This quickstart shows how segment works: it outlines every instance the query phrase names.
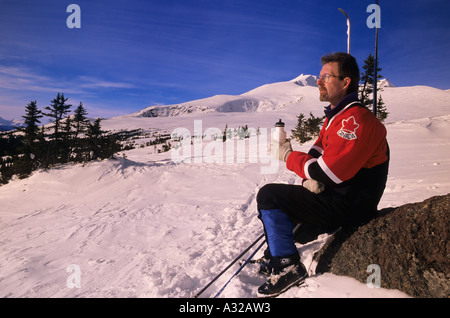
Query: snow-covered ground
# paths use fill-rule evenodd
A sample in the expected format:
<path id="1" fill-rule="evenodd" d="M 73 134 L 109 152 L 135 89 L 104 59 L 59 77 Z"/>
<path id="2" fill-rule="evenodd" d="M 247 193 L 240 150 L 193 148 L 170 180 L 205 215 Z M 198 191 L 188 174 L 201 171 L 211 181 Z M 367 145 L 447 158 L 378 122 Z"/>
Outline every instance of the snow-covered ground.
<path id="1" fill-rule="evenodd" d="M 159 155 L 147 147 L 127 151 L 110 160 L 91 162 L 85 165 L 69 164 L 46 171 L 37 171 L 25 180 L 14 180 L 0 188 L 0 297 L 191 297 L 202 288 L 263 232 L 257 216 L 255 197 L 260 187 L 271 182 L 297 183 L 299 178 L 280 163 L 268 161 L 263 135 L 244 140 L 214 143 L 210 137 Z M 421 201 L 429 197 L 450 193 L 450 92 L 427 87 L 386 87 L 381 94 L 390 114 L 386 124 L 391 150 L 391 163 L 388 184 L 379 208 Z M 178 108 L 177 116 L 163 117 L 139 117 L 144 112 L 104 120 L 102 128 L 110 130 L 142 128 L 189 132 L 192 137 L 200 130 L 203 134 L 244 125 L 270 133 L 270 129 L 280 117 L 285 123 L 288 133 L 295 127 L 298 113 L 321 115 L 324 104 L 318 101 L 317 89 L 305 75 L 291 81 L 266 85 L 239 96 L 222 96 L 186 103 L 192 106 Z M 307 277 L 304 287 L 291 289 L 279 297 L 408 297 L 400 291 L 374 288 L 348 277 L 326 274 Z M 256 297 L 256 288 L 264 282 L 264 277 L 258 276 L 256 265 L 248 265 L 225 289 L 221 297 Z M 316 241 L 298 247 L 305 266 L 310 267 L 313 254 L 326 237 L 322 236 Z M 212 297 L 239 267 L 235 265 L 203 293 L 201 297 Z M 307 151 L 312 142 L 301 145 L 293 142 L 294 149 Z M 183 161 L 175 160 L 182 155 Z"/>

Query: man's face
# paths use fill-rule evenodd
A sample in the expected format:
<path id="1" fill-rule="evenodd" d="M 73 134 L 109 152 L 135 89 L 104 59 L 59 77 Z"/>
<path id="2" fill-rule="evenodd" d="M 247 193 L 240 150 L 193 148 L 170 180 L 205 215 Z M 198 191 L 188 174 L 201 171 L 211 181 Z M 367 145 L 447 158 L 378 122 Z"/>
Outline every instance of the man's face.
<path id="1" fill-rule="evenodd" d="M 331 62 L 324 65 L 320 73 L 320 77 L 317 82 L 319 89 L 320 96 L 319 97 L 320 101 L 325 101 L 330 102 L 333 109 L 347 94 L 346 93 L 350 79 L 350 78 L 341 79 L 339 76 L 338 66 L 338 62 Z M 325 82 L 325 78 L 322 78 L 325 74 L 332 75 L 328 77 L 327 82 Z"/>

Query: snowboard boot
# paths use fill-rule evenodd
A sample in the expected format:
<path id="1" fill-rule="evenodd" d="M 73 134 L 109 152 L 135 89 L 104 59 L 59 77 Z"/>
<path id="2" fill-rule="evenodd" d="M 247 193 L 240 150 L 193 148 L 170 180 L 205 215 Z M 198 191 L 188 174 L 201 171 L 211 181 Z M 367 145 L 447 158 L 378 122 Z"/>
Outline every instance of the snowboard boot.
<path id="1" fill-rule="evenodd" d="M 272 272 L 267 282 L 262 285 L 258 288 L 258 297 L 276 297 L 290 288 L 303 282 L 308 275 L 305 266 L 300 262 L 300 258 L 298 254 L 296 254 L 286 257 L 272 257 L 270 264 L 272 267 Z"/>

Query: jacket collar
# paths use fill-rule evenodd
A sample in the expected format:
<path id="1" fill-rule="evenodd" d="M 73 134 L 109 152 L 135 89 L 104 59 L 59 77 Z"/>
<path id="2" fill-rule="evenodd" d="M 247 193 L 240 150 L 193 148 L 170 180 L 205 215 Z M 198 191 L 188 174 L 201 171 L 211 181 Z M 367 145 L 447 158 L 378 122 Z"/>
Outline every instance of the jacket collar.
<path id="1" fill-rule="evenodd" d="M 325 114 L 329 121 L 334 115 L 335 115 L 352 102 L 359 101 L 357 92 L 354 92 L 349 94 L 345 97 L 337 104 L 335 108 L 331 109 L 331 105 L 326 106 L 324 110 Z"/>

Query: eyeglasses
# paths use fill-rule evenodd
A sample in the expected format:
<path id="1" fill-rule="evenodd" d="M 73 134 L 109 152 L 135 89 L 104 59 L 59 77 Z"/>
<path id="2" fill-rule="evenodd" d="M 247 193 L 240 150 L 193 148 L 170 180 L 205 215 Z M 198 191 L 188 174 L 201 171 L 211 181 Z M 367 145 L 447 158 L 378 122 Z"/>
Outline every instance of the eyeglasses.
<path id="1" fill-rule="evenodd" d="M 337 77 L 341 79 L 342 81 L 343 77 L 342 76 L 338 76 L 329 74 L 324 74 L 322 75 L 318 75 L 317 77 L 317 81 L 321 80 L 325 83 L 328 83 L 330 79 L 330 77 Z"/>

